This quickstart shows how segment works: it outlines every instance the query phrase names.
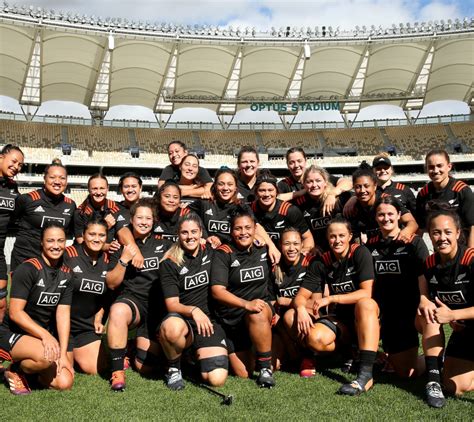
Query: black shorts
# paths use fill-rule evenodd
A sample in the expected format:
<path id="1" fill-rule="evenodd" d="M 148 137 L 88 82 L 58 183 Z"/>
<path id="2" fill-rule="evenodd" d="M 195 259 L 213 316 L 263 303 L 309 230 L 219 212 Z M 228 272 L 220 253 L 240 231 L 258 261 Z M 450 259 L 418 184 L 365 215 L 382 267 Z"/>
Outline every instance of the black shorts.
<path id="1" fill-rule="evenodd" d="M 10 352 L 18 341 L 24 334 L 15 333 L 11 331 L 10 330 L 9 328 L 2 324 L 0 326 L 0 349 L 7 353 L 8 354 L 10 354 Z"/>
<path id="2" fill-rule="evenodd" d="M 234 325 L 221 324 L 226 337 L 227 343 L 228 354 L 246 351 L 252 349 L 252 344 L 245 319 L 242 318 L 238 324 Z"/>
<path id="3" fill-rule="evenodd" d="M 6 240 L 4 236 L 0 237 L 0 280 L 8 280 L 7 266 L 5 256 L 4 249 Z"/>
<path id="4" fill-rule="evenodd" d="M 129 306 L 132 312 L 132 325 L 135 320 L 139 315 L 140 321 L 140 326 L 147 319 L 148 313 L 148 308 L 147 303 L 144 303 L 134 296 L 130 294 L 122 294 L 116 298 L 113 304 L 118 303 L 123 303 Z M 138 315 L 136 310 L 138 310 Z"/>
<path id="5" fill-rule="evenodd" d="M 73 349 L 83 347 L 96 341 L 102 341 L 102 335 L 98 334 L 93 331 L 82 331 L 80 332 L 70 333 L 68 347 L 68 352 L 72 352 Z"/>
<path id="6" fill-rule="evenodd" d="M 381 321 L 381 338 L 384 351 L 390 354 L 395 354 L 414 348 L 418 348 L 419 342 L 418 332 L 415 327 L 414 318 L 386 318 L 382 316 Z"/>
<path id="7" fill-rule="evenodd" d="M 221 347 L 228 348 L 228 342 L 224 331 L 220 324 L 215 321 L 211 319 L 212 325 L 213 323 L 214 332 L 210 337 L 206 337 L 198 333 L 197 326 L 194 320 L 183 317 L 181 314 L 172 312 L 174 313 L 169 313 L 163 318 L 162 323 L 167 319 L 171 317 L 176 317 L 181 319 L 186 322 L 192 336 L 192 347 L 195 351 L 201 348 L 212 347 Z"/>
<path id="8" fill-rule="evenodd" d="M 473 362 L 474 360 L 474 327 L 470 326 L 460 331 L 453 331 L 447 345 L 445 352 L 445 357 L 449 357 L 466 360 Z"/>

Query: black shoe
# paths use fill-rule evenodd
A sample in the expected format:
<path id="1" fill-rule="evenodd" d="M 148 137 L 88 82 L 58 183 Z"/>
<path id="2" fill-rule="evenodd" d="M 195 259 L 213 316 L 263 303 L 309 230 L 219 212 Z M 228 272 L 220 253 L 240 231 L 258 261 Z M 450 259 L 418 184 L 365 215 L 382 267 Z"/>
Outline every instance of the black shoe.
<path id="1" fill-rule="evenodd" d="M 442 391 L 441 385 L 437 382 L 433 381 L 426 384 L 425 388 L 426 396 L 426 400 L 429 406 L 436 408 L 441 408 L 445 405 L 446 401 Z"/>
<path id="2" fill-rule="evenodd" d="M 262 388 L 271 388 L 275 386 L 275 380 L 274 380 L 272 371 L 268 368 L 262 368 L 257 378 L 257 385 L 261 387 Z"/>
<path id="3" fill-rule="evenodd" d="M 355 380 L 350 383 L 346 383 L 342 385 L 338 391 L 339 394 L 354 396 L 357 396 L 365 392 L 366 392 L 365 387 L 360 384 L 358 380 Z"/>
<path id="4" fill-rule="evenodd" d="M 170 368 L 166 376 L 166 384 L 168 388 L 175 391 L 182 390 L 185 388 L 185 384 L 183 379 L 181 370 L 180 370 L 176 368 Z"/>

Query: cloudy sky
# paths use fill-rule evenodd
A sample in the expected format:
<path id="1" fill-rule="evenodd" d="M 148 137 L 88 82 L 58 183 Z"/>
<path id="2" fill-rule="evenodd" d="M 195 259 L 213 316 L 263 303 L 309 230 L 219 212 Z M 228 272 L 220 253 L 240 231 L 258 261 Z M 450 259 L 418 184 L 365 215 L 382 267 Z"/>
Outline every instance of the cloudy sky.
<path id="1" fill-rule="evenodd" d="M 470 0 L 284 0 L 93 0 L 28 0 L 24 2 L 6 1 L 10 3 L 31 5 L 59 11 L 106 17 L 117 17 L 161 23 L 166 22 L 181 24 L 209 24 L 223 26 L 255 27 L 261 30 L 267 30 L 272 27 L 293 26 L 338 26 L 342 29 L 352 29 L 357 25 L 375 25 L 390 26 L 394 23 L 410 23 L 434 20 L 470 17 L 474 16 L 474 1 Z M 139 107 L 127 107 L 122 106 L 112 108 L 106 118 L 133 118 L 155 120 L 152 111 Z M 43 104 L 38 114 L 57 114 L 61 109 L 66 114 L 89 116 L 85 106 L 70 104 L 61 104 L 50 102 Z M 422 116 L 453 113 L 468 113 L 466 104 L 451 102 L 429 104 L 422 112 Z M 402 110 L 387 105 L 365 108 L 359 115 L 359 119 L 366 119 L 384 117 L 403 117 Z M 181 109 L 175 113 L 172 120 L 218 121 L 213 112 L 202 109 Z M 244 121 L 257 120 L 271 121 L 277 119 L 276 113 L 252 113 L 244 109 L 236 117 L 236 121 Z M 297 121 L 322 119 L 329 120 L 340 120 L 339 115 L 319 113 L 306 116 L 301 112 Z M 0 96 L 0 109 L 20 112 L 16 101 Z"/>

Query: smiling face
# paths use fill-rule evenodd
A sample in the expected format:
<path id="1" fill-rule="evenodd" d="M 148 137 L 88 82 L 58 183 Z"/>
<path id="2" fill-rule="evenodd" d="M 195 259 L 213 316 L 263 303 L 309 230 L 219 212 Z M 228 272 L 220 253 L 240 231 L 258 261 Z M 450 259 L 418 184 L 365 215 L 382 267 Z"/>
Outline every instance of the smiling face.
<path id="1" fill-rule="evenodd" d="M 253 178 L 256 174 L 258 169 L 259 162 L 255 153 L 251 152 L 244 152 L 241 156 L 238 166 L 240 172 L 245 178 L 249 179 Z"/>
<path id="2" fill-rule="evenodd" d="M 172 165 L 176 167 L 180 165 L 183 158 L 187 155 L 187 151 L 179 144 L 175 143 L 169 145 L 168 152 L 169 160 Z"/>
<path id="3" fill-rule="evenodd" d="M 24 156 L 20 151 L 16 150 L 12 150 L 4 155 L 0 155 L 0 167 L 1 175 L 8 178 L 12 178 L 18 174 L 21 170 L 24 163 Z"/>
<path id="4" fill-rule="evenodd" d="M 101 224 L 89 224 L 84 231 L 83 236 L 83 242 L 86 248 L 90 251 L 97 253 L 101 251 L 103 247 L 106 242 L 107 235 L 107 231 L 105 227 Z"/>
<path id="5" fill-rule="evenodd" d="M 303 185 L 307 192 L 311 197 L 318 198 L 323 194 L 327 186 L 327 182 L 321 173 L 316 171 L 310 171 L 304 181 Z"/>
<path id="6" fill-rule="evenodd" d="M 131 218 L 131 224 L 133 228 L 133 233 L 136 238 L 145 238 L 151 231 L 153 227 L 154 222 L 153 213 L 152 209 L 148 207 L 140 207 L 142 206 L 136 208 L 135 214 Z"/>
<path id="7" fill-rule="evenodd" d="M 237 191 L 237 186 L 234 178 L 231 174 L 227 173 L 222 173 L 217 177 L 215 184 L 216 196 L 221 200 L 226 203 L 231 201 L 234 197 Z"/>
<path id="8" fill-rule="evenodd" d="M 255 193 L 260 206 L 263 209 L 268 210 L 272 209 L 276 202 L 277 192 L 276 187 L 271 183 L 265 182 L 261 182 L 258 186 Z"/>
<path id="9" fill-rule="evenodd" d="M 106 180 L 101 178 L 95 178 L 90 180 L 88 186 L 89 193 L 91 201 L 95 205 L 102 205 L 106 198 L 108 191 L 108 184 Z"/>
<path id="10" fill-rule="evenodd" d="M 242 216 L 235 219 L 235 220 L 231 229 L 231 234 L 234 241 L 239 249 L 246 249 L 250 247 L 253 243 L 255 234 L 255 229 L 256 227 L 254 222 L 251 217 L 246 216 Z"/>
<path id="11" fill-rule="evenodd" d="M 432 154 L 426 161 L 426 169 L 429 177 L 435 185 L 440 186 L 447 182 L 449 177 L 449 173 L 452 168 L 452 164 L 448 162 L 445 156 L 441 154 Z"/>
<path id="12" fill-rule="evenodd" d="M 401 214 L 393 205 L 381 203 L 377 208 L 376 213 L 376 220 L 383 235 L 386 236 L 391 236 L 399 231 L 399 222 Z"/>
<path id="13" fill-rule="evenodd" d="M 291 265 L 297 262 L 300 256 L 302 247 L 302 241 L 300 233 L 296 231 L 289 231 L 281 234 L 280 247 L 283 258 L 287 264 Z"/>
<path id="14" fill-rule="evenodd" d="M 134 177 L 128 177 L 123 179 L 121 187 L 121 192 L 125 200 L 128 204 L 132 204 L 136 202 L 140 197 L 142 190 L 138 180 Z"/>
<path id="15" fill-rule="evenodd" d="M 383 184 L 391 180 L 391 179 L 393 175 L 393 167 L 383 163 L 378 165 L 378 166 L 374 168 L 374 173 L 376 176 L 379 183 Z"/>
<path id="16" fill-rule="evenodd" d="M 202 234 L 201 229 L 199 225 L 196 221 L 189 220 L 182 223 L 178 232 L 178 236 L 179 242 L 184 251 L 194 256 L 198 253 L 200 245 Z"/>
<path id="17" fill-rule="evenodd" d="M 429 235 L 435 249 L 443 259 L 453 259 L 457 253 L 458 247 L 458 240 L 460 236 L 460 230 L 456 225 L 452 217 L 444 215 L 441 215 L 430 220 Z"/>
<path id="18" fill-rule="evenodd" d="M 161 193 L 160 196 L 160 211 L 170 215 L 175 213 L 179 206 L 181 198 L 178 186 L 171 185 L 166 187 Z"/>
<path id="19" fill-rule="evenodd" d="M 349 250 L 350 242 L 352 238 L 352 235 L 345 224 L 341 223 L 333 223 L 328 226 L 327 232 L 327 236 L 330 248 L 334 254 L 338 258 L 345 257 Z"/>
<path id="20" fill-rule="evenodd" d="M 63 228 L 55 227 L 50 227 L 44 231 L 41 242 L 42 248 L 42 253 L 45 258 L 54 266 L 57 261 L 61 258 L 64 252 L 66 244 L 66 237 L 65 232 Z"/>
<path id="21" fill-rule="evenodd" d="M 193 183 L 196 178 L 198 174 L 199 168 L 199 162 L 197 158 L 191 155 L 187 155 L 182 161 L 180 166 L 181 178 L 186 182 Z"/>
<path id="22" fill-rule="evenodd" d="M 50 167 L 44 177 L 44 187 L 47 192 L 55 196 L 62 194 L 65 190 L 67 185 L 67 173 L 65 168 L 58 166 L 50 166 Z"/>
<path id="23" fill-rule="evenodd" d="M 356 179 L 353 186 L 356 198 L 361 204 L 366 205 L 370 205 L 375 199 L 376 185 L 370 177 L 366 176 L 361 176 Z"/>
<path id="24" fill-rule="evenodd" d="M 287 166 L 293 178 L 297 181 L 299 181 L 303 174 L 305 170 L 306 164 L 306 160 L 304 156 L 301 152 L 293 152 L 288 155 Z"/>

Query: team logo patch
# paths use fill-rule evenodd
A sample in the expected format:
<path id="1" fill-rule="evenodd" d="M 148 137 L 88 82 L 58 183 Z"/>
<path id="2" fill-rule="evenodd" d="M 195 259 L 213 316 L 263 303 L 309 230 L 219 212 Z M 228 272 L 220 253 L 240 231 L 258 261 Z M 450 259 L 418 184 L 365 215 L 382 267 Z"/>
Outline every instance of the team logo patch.
<path id="1" fill-rule="evenodd" d="M 58 303 L 61 295 L 59 293 L 41 292 L 40 296 L 38 300 L 37 305 L 42 306 L 56 306 Z"/>
<path id="2" fill-rule="evenodd" d="M 306 273 L 307 272 L 303 272 L 299 274 L 297 278 L 297 281 L 301 281 L 305 275 Z"/>
<path id="3" fill-rule="evenodd" d="M 64 279 L 59 282 L 59 286 L 57 287 L 62 288 L 68 287 L 66 285 L 66 284 L 68 280 L 69 279 Z"/>
<path id="4" fill-rule="evenodd" d="M 43 227 L 45 223 L 51 222 L 52 221 L 56 221 L 61 223 L 61 225 L 65 226 L 65 218 L 56 217 L 48 216 L 43 216 L 41 224 L 41 227 Z"/>
<path id="5" fill-rule="evenodd" d="M 298 292 L 299 286 L 292 286 L 287 288 L 281 289 L 279 289 L 280 297 L 283 297 L 294 298 Z"/>
<path id="6" fill-rule="evenodd" d="M 405 246 L 403 246 L 401 247 L 396 249 L 395 253 L 393 254 L 396 255 L 405 255 L 409 253 L 405 250 Z"/>
<path id="7" fill-rule="evenodd" d="M 350 280 L 350 281 L 338 283 L 331 284 L 330 286 L 335 294 L 342 294 L 352 292 L 356 290 L 352 280 Z"/>
<path id="8" fill-rule="evenodd" d="M 209 219 L 208 226 L 208 230 L 209 232 L 230 233 L 230 225 L 228 221 L 210 220 Z"/>
<path id="9" fill-rule="evenodd" d="M 38 207 L 34 209 L 34 212 L 43 213 L 45 212 L 44 208 L 42 206 L 38 206 Z"/>
<path id="10" fill-rule="evenodd" d="M 465 283 L 469 282 L 469 280 L 465 278 L 467 274 L 465 273 L 458 275 L 456 279 L 455 284 Z"/>
<path id="11" fill-rule="evenodd" d="M 379 274 L 401 274 L 400 265 L 399 261 L 397 260 L 391 260 L 389 261 L 376 261 L 375 264 L 376 273 Z"/>
<path id="12" fill-rule="evenodd" d="M 438 291 L 437 294 L 438 298 L 444 303 L 448 305 L 458 305 L 465 304 L 467 303 L 462 291 L 458 290 L 459 291 Z"/>
<path id="13" fill-rule="evenodd" d="M 259 280 L 264 279 L 264 270 L 262 266 L 256 266 L 258 267 L 254 267 L 246 269 L 241 269 L 240 272 L 240 279 L 242 283 L 244 283 Z"/>
<path id="14" fill-rule="evenodd" d="M 206 271 L 202 271 L 192 276 L 186 276 L 184 282 L 184 284 L 185 290 L 189 290 L 205 285 L 209 284 L 209 279 L 208 272 Z"/>
<path id="15" fill-rule="evenodd" d="M 89 279 L 83 278 L 81 282 L 80 291 L 90 293 L 102 295 L 105 289 L 105 283 L 102 281 L 91 280 Z"/>
<path id="16" fill-rule="evenodd" d="M 276 232 L 270 232 L 268 231 L 267 233 L 269 237 L 273 240 L 279 240 L 280 238 L 280 233 Z"/>
<path id="17" fill-rule="evenodd" d="M 267 252 L 265 252 L 261 254 L 260 261 L 266 261 L 267 259 Z"/>
<path id="18" fill-rule="evenodd" d="M 208 255 L 205 255 L 202 260 L 201 265 L 205 265 L 209 263 L 210 263 L 210 259 L 209 259 Z"/>
<path id="19" fill-rule="evenodd" d="M 321 217 L 317 218 L 311 219 L 310 223 L 312 228 L 315 230 L 323 229 L 327 227 L 331 218 L 329 217 Z"/>
<path id="20" fill-rule="evenodd" d="M 285 222 L 283 219 L 282 221 L 278 221 L 275 225 L 275 228 L 280 229 L 284 228 L 284 224 Z"/>
<path id="21" fill-rule="evenodd" d="M 164 251 L 163 250 L 163 245 L 160 245 L 155 248 L 155 253 L 160 252 Z"/>
<path id="22" fill-rule="evenodd" d="M 11 198 L 1 197 L 0 198 L 0 209 L 9 210 L 9 211 L 13 211 L 15 207 L 15 200 Z"/>
<path id="23" fill-rule="evenodd" d="M 159 258 L 157 257 L 153 257 L 149 258 L 146 258 L 145 257 L 143 266 L 139 271 L 141 272 L 145 272 L 149 271 L 156 270 L 159 268 Z"/>
<path id="24" fill-rule="evenodd" d="M 68 208 L 69 209 L 63 209 L 65 210 L 61 213 L 64 215 L 68 215 L 69 217 L 70 213 L 70 209 Z"/>
<path id="25" fill-rule="evenodd" d="M 349 276 L 354 274 L 355 272 L 354 273 L 354 268 L 353 266 L 349 266 L 347 269 L 346 275 Z"/>

